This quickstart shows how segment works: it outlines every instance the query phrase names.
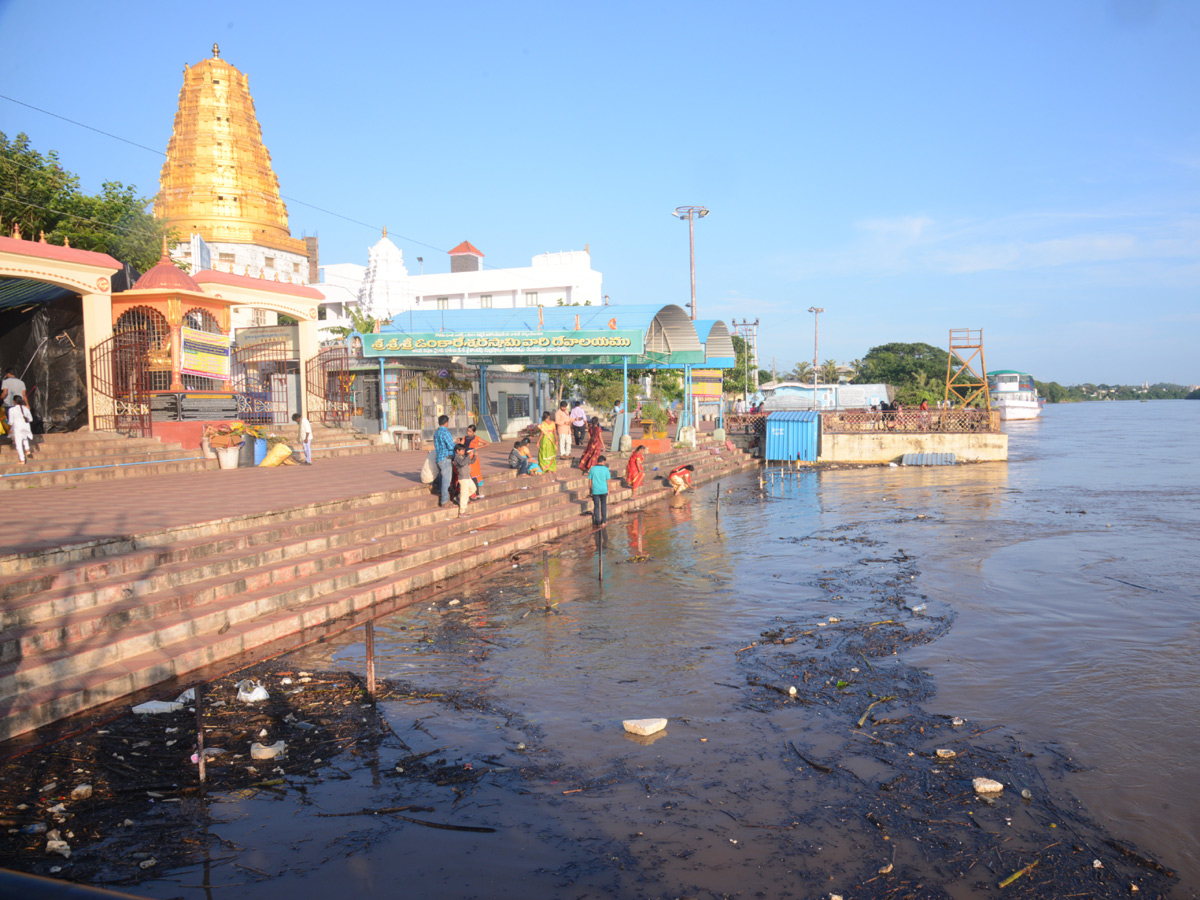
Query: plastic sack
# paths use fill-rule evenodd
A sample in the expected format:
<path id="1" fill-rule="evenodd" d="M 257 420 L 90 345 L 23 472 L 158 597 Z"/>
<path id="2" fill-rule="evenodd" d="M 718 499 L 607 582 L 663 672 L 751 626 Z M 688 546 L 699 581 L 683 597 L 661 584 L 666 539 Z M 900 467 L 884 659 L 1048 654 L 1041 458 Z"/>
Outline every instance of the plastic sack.
<path id="1" fill-rule="evenodd" d="M 259 464 L 260 467 L 274 467 L 278 466 L 286 460 L 292 453 L 291 447 L 283 443 L 278 443 L 267 452 L 263 459 Z"/>
<path id="2" fill-rule="evenodd" d="M 263 701 L 268 699 L 269 695 L 267 691 L 259 682 L 247 679 L 237 683 L 238 690 L 237 699 L 242 702 L 251 703 Z"/>
<path id="3" fill-rule="evenodd" d="M 420 473 L 420 479 L 423 484 L 432 484 L 436 480 L 438 473 L 438 468 L 436 462 L 436 449 L 430 452 L 423 464 Z"/>

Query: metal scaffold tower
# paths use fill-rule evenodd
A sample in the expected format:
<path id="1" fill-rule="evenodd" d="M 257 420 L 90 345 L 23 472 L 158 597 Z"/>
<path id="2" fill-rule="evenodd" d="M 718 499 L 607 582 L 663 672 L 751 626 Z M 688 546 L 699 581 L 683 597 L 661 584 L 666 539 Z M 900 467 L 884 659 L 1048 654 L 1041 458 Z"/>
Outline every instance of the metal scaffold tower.
<path id="1" fill-rule="evenodd" d="M 982 397 L 982 406 L 990 411 L 990 397 L 986 375 L 986 366 L 983 345 L 982 329 L 950 329 L 946 384 L 944 398 L 948 408 L 960 408 L 968 406 Z M 974 366 L 978 359 L 978 372 Z"/>

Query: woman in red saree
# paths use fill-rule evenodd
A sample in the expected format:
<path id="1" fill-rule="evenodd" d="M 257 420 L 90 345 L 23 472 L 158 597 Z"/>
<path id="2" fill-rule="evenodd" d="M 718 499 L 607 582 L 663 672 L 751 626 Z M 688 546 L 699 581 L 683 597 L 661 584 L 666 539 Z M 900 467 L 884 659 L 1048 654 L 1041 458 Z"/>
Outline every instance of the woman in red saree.
<path id="1" fill-rule="evenodd" d="M 595 464 L 604 450 L 604 445 L 602 431 L 598 417 L 594 417 L 588 422 L 587 431 L 589 439 L 580 462 L 580 470 L 585 473 Z"/>
<path id="2" fill-rule="evenodd" d="M 671 471 L 668 477 L 668 483 L 672 488 L 675 496 L 692 486 L 692 474 L 695 467 L 691 464 L 686 464 L 678 467 Z"/>
<path id="3" fill-rule="evenodd" d="M 645 475 L 644 464 L 644 445 L 639 445 L 631 455 L 628 461 L 625 477 L 626 482 L 631 489 L 635 492 L 638 487 L 643 483 Z"/>

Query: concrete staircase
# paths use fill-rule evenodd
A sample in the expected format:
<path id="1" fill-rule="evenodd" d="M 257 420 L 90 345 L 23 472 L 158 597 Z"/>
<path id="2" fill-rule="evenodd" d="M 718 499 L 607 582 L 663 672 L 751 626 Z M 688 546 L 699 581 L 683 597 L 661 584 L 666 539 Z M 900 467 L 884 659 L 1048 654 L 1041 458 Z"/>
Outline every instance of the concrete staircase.
<path id="1" fill-rule="evenodd" d="M 227 660 L 230 668 L 247 653 L 315 628 L 349 628 L 367 610 L 387 611 L 415 601 L 409 593 L 512 556 L 573 531 L 591 527 L 587 480 L 577 469 L 550 477 L 517 478 L 510 472 L 485 474 L 486 498 L 471 503 L 471 517 L 458 518 L 455 507 L 439 508 L 427 488 L 418 486 L 111 540 L 79 544 L 46 553 L 0 556 L 0 596 L 3 600 L 0 643 L 0 741 Z M 696 464 L 696 484 L 755 463 L 739 451 L 714 454 L 703 448 L 652 457 L 661 474 L 684 461 Z M 634 495 L 618 481 L 611 482 L 609 517 L 659 501 L 670 490 L 656 477 Z"/>
<path id="2" fill-rule="evenodd" d="M 65 485 L 135 476 L 184 472 L 216 467 L 216 462 L 204 460 L 199 450 L 187 450 L 177 443 L 165 443 L 156 438 L 134 438 L 111 432 L 84 431 L 35 436 L 34 448 L 26 463 L 21 464 L 10 438 L 5 437 L 0 445 L 0 490 L 53 485 Z"/>
<path id="3" fill-rule="evenodd" d="M 354 430 L 347 426 L 334 426 L 313 422 L 313 431 L 312 454 L 314 461 L 336 457 L 382 452 L 395 452 L 395 446 L 391 443 L 380 443 L 377 436 L 364 434 Z M 283 432 L 289 436 L 293 450 L 298 453 L 297 459 L 303 459 L 299 443 L 294 438 L 297 429 L 292 425 L 289 430 Z"/>

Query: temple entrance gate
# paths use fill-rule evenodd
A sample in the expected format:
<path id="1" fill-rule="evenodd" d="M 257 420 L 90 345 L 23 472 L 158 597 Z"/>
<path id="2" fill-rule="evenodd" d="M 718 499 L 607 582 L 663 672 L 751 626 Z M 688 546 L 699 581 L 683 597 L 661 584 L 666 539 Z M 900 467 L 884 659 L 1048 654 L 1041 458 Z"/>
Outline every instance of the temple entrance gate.
<path id="1" fill-rule="evenodd" d="M 91 393 L 96 400 L 93 418 L 95 430 L 114 431 L 131 436 L 151 437 L 151 417 L 150 396 L 147 381 L 147 364 L 151 343 L 149 335 L 142 330 L 129 330 L 117 333 L 90 350 L 91 374 Z"/>
<path id="2" fill-rule="evenodd" d="M 344 345 L 325 348 L 305 362 L 309 417 L 329 425 L 345 424 L 349 422 L 353 404 L 352 387 L 354 376 L 349 367 L 349 349 Z"/>
<path id="3" fill-rule="evenodd" d="M 286 340 L 276 339 L 257 342 L 240 348 L 231 355 L 231 381 L 238 401 L 238 418 L 247 425 L 285 425 L 289 420 L 289 377 L 295 377 L 292 355 Z"/>

